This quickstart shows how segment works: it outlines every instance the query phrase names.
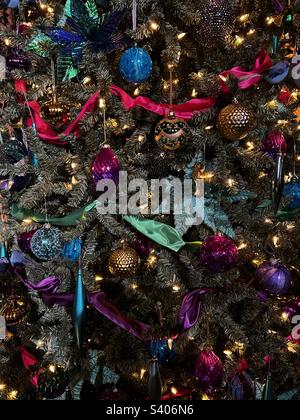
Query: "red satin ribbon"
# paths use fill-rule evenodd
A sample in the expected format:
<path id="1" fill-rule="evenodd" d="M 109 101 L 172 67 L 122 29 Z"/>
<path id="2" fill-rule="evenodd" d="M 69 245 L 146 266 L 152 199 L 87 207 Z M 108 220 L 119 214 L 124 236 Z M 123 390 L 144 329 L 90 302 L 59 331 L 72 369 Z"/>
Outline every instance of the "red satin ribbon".
<path id="1" fill-rule="evenodd" d="M 29 352 L 25 347 L 21 346 L 20 349 L 22 359 L 24 367 L 27 369 L 29 369 L 33 366 L 37 366 L 38 364 L 38 360 L 31 354 Z M 38 388 L 38 374 L 34 374 L 32 377 L 31 382 L 35 388 Z"/>
<path id="2" fill-rule="evenodd" d="M 258 83 L 262 78 L 262 73 L 266 72 L 271 68 L 273 64 L 271 59 L 265 50 L 262 50 L 260 54 L 256 60 L 252 70 L 250 71 L 246 71 L 241 67 L 235 67 L 229 70 L 220 73 L 220 76 L 225 77 L 229 75 L 233 75 L 239 79 L 239 87 L 242 89 L 247 89 L 252 86 Z"/>

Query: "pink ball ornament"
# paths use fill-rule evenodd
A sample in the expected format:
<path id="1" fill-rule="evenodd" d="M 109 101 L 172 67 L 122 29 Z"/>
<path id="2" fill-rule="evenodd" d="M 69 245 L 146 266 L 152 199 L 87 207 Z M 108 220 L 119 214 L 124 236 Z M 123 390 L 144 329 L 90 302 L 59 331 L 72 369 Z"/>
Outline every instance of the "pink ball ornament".
<path id="1" fill-rule="evenodd" d="M 270 156 L 274 159 L 278 158 L 277 157 L 278 151 L 279 153 L 280 149 L 285 157 L 287 150 L 287 144 L 285 138 L 282 133 L 278 130 L 274 131 L 272 131 L 268 133 L 264 140 L 262 144 L 262 151 Z"/>
<path id="2" fill-rule="evenodd" d="M 220 360 L 216 354 L 211 350 L 207 349 L 200 352 L 196 363 L 195 376 L 200 387 L 208 396 L 212 396 L 222 384 L 224 376 L 224 369 L 222 364 Z"/>
<path id="3" fill-rule="evenodd" d="M 104 179 L 113 180 L 117 185 L 119 179 L 120 164 L 116 156 L 110 147 L 103 147 L 98 153 L 92 167 L 92 174 L 94 182 L 96 186 L 99 181 Z"/>
<path id="4" fill-rule="evenodd" d="M 273 260 L 265 262 L 257 269 L 256 274 L 256 279 L 258 283 L 258 287 L 269 295 L 272 296 L 280 296 L 285 295 L 288 291 L 291 285 L 292 279 L 290 271 L 277 260 L 273 259 Z"/>
<path id="5" fill-rule="evenodd" d="M 217 272 L 225 272 L 231 269 L 237 264 L 238 260 L 238 249 L 234 242 L 230 239 L 222 235 L 215 235 L 208 238 L 204 243 L 201 248 L 200 253 L 200 261 L 202 265 L 211 270 Z"/>

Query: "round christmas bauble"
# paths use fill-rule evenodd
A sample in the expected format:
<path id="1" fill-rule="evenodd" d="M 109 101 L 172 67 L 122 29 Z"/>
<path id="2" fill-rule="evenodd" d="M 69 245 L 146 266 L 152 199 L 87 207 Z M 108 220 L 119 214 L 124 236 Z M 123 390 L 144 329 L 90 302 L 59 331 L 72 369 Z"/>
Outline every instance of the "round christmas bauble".
<path id="1" fill-rule="evenodd" d="M 30 310 L 30 306 L 27 300 L 21 297 L 13 296 L 8 298 L 6 302 L 0 309 L 0 316 L 3 316 L 5 318 L 6 324 L 9 327 L 17 326 L 25 322 L 29 314 Z"/>
<path id="2" fill-rule="evenodd" d="M 223 137 L 229 140 L 234 141 L 240 140 L 246 137 L 252 130 L 254 126 L 254 115 L 251 110 L 247 107 L 241 104 L 231 104 L 221 110 L 218 117 L 218 128 L 220 132 Z"/>
<path id="3" fill-rule="evenodd" d="M 25 232 L 19 235 L 18 240 L 18 244 L 22 252 L 29 254 L 31 251 L 31 242 L 32 238 L 37 231 L 38 230 L 33 230 L 29 232 Z"/>
<path id="4" fill-rule="evenodd" d="M 6 59 L 6 63 L 8 71 L 17 70 L 23 70 L 27 71 L 30 69 L 31 65 L 30 61 L 28 57 L 23 51 L 18 48 L 11 48 L 8 54 Z"/>
<path id="5" fill-rule="evenodd" d="M 218 356 L 210 349 L 201 351 L 199 355 L 196 363 L 195 376 L 200 387 L 208 396 L 212 396 L 222 384 L 224 376 L 224 369 L 222 364 Z"/>
<path id="6" fill-rule="evenodd" d="M 93 163 L 92 170 L 92 175 L 95 185 L 101 180 L 106 179 L 111 180 L 118 184 L 119 180 L 120 164 L 116 156 L 110 147 L 103 147 L 98 153 Z"/>
<path id="7" fill-rule="evenodd" d="M 234 242 L 228 238 L 222 235 L 215 235 L 210 237 L 205 241 L 201 247 L 200 254 L 200 260 L 202 265 L 209 269 L 213 271 L 220 272 L 224 272 L 229 270 L 237 264 L 238 260 L 238 249 Z"/>
<path id="8" fill-rule="evenodd" d="M 256 278 L 258 286 L 261 290 L 269 295 L 274 296 L 281 296 L 287 293 L 291 285 L 292 279 L 290 271 L 277 260 L 265 261 L 257 270 L 256 273 Z"/>
<path id="9" fill-rule="evenodd" d="M 119 67 L 121 75 L 126 81 L 131 83 L 138 84 L 145 82 L 150 76 L 152 71 L 153 64 L 150 56 L 147 51 L 141 48 L 134 47 L 125 51 L 121 57 Z"/>
<path id="10" fill-rule="evenodd" d="M 212 48 L 216 46 L 216 44 L 220 45 L 224 44 L 231 34 L 233 30 L 235 21 L 235 14 L 233 8 L 228 0 L 200 0 L 197 8 L 201 19 L 200 25 L 197 29 L 198 40 L 205 48 Z"/>
<path id="11" fill-rule="evenodd" d="M 262 144 L 262 151 L 270 156 L 275 160 L 277 156 L 280 149 L 285 157 L 287 149 L 287 144 L 284 135 L 278 130 L 270 132 L 266 135 L 266 136 Z"/>
<path id="12" fill-rule="evenodd" d="M 141 234 L 137 234 L 133 240 L 131 245 L 138 253 L 141 257 L 142 258 L 147 258 L 152 250 L 154 249 L 154 245 L 153 242 L 143 235 Z"/>
<path id="13" fill-rule="evenodd" d="M 180 118 L 176 118 L 175 113 L 170 113 L 169 117 L 165 118 L 158 123 L 155 130 L 155 139 L 161 150 L 166 151 L 174 151 L 182 149 L 185 145 L 189 139 L 191 133 L 189 126 L 186 121 Z"/>
<path id="14" fill-rule="evenodd" d="M 172 362 L 176 359 L 176 353 L 174 347 L 174 340 L 162 339 L 160 340 L 152 340 L 150 344 L 150 350 L 152 358 L 156 358 L 159 362 L 160 363 L 164 364 L 168 364 Z"/>
<path id="15" fill-rule="evenodd" d="M 293 317 L 297 315 L 300 315 L 300 298 L 294 298 L 296 299 L 289 300 L 284 302 L 283 306 L 283 310 L 290 320 L 292 320 Z"/>
<path id="16" fill-rule="evenodd" d="M 41 113 L 43 117 L 53 128 L 57 130 L 61 130 L 70 120 L 70 105 L 66 103 L 59 101 L 55 101 L 51 100 L 42 105 L 41 109 Z"/>
<path id="17" fill-rule="evenodd" d="M 300 208 L 300 181 L 297 177 L 293 177 L 293 178 L 290 182 L 285 185 L 283 193 L 283 196 L 291 199 L 291 201 L 288 205 L 289 209 L 293 209 Z"/>
<path id="18" fill-rule="evenodd" d="M 43 398 L 50 400 L 58 398 L 64 393 L 68 385 L 69 381 L 69 377 L 67 373 L 64 368 L 54 365 L 50 365 L 49 367 L 44 369 L 39 373 L 38 386 L 38 391 Z"/>
<path id="19" fill-rule="evenodd" d="M 126 278 L 135 275 L 139 269 L 141 261 L 139 256 L 136 251 L 128 246 L 125 245 L 115 251 L 114 250 L 109 259 L 108 266 L 109 271 L 113 276 Z"/>
<path id="20" fill-rule="evenodd" d="M 54 228 L 47 224 L 44 227 L 36 231 L 31 240 L 31 249 L 34 255 L 41 260 L 48 261 L 60 256 L 64 246 L 64 240 L 62 234 L 58 228 Z"/>

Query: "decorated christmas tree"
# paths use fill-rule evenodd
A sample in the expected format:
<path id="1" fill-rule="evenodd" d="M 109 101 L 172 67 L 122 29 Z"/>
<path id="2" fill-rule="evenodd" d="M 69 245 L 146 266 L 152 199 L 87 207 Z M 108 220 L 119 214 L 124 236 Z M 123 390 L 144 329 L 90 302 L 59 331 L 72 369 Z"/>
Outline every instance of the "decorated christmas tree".
<path id="1" fill-rule="evenodd" d="M 300 399 L 300 251 L 299 242 L 300 189 L 299 172 L 300 86 L 299 59 L 300 2 L 283 0 L 184 0 L 22 0 L 0 1 L 0 251 L 0 400 L 255 400 Z M 191 194 L 182 206 L 182 186 L 191 185 Z M 164 191 L 154 197 L 157 185 L 166 187 Z"/>

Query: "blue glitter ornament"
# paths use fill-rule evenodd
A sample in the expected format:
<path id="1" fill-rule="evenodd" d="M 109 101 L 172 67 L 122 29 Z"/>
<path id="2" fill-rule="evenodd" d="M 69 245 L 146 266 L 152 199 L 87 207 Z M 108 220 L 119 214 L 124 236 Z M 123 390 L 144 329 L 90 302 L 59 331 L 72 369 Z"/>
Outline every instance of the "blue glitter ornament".
<path id="1" fill-rule="evenodd" d="M 59 229 L 51 227 L 48 223 L 43 228 L 39 229 L 33 236 L 31 240 L 31 249 L 34 255 L 41 260 L 48 261 L 60 256 L 64 246 L 64 242 L 63 237 Z"/>
<path id="2" fill-rule="evenodd" d="M 79 238 L 76 239 L 71 241 L 65 244 L 64 248 L 61 255 L 63 257 L 75 262 L 76 261 L 79 259 L 81 253 L 82 247 L 82 240 Z"/>
<path id="3" fill-rule="evenodd" d="M 283 195 L 292 199 L 292 200 L 288 205 L 288 209 L 293 209 L 300 208 L 300 181 L 297 177 L 293 177 L 293 179 L 289 183 L 285 185 Z"/>
<path id="4" fill-rule="evenodd" d="M 163 339 L 161 340 L 152 340 L 150 344 L 150 350 L 152 357 L 156 358 L 159 362 L 163 364 L 167 364 L 175 360 L 176 356 L 176 353 L 174 349 L 174 341 L 172 340 Z"/>
<path id="5" fill-rule="evenodd" d="M 122 56 L 120 60 L 119 67 L 121 75 L 126 81 L 136 84 L 143 83 L 148 79 L 151 74 L 153 65 L 150 55 L 143 48 L 134 47 L 125 51 Z"/>

